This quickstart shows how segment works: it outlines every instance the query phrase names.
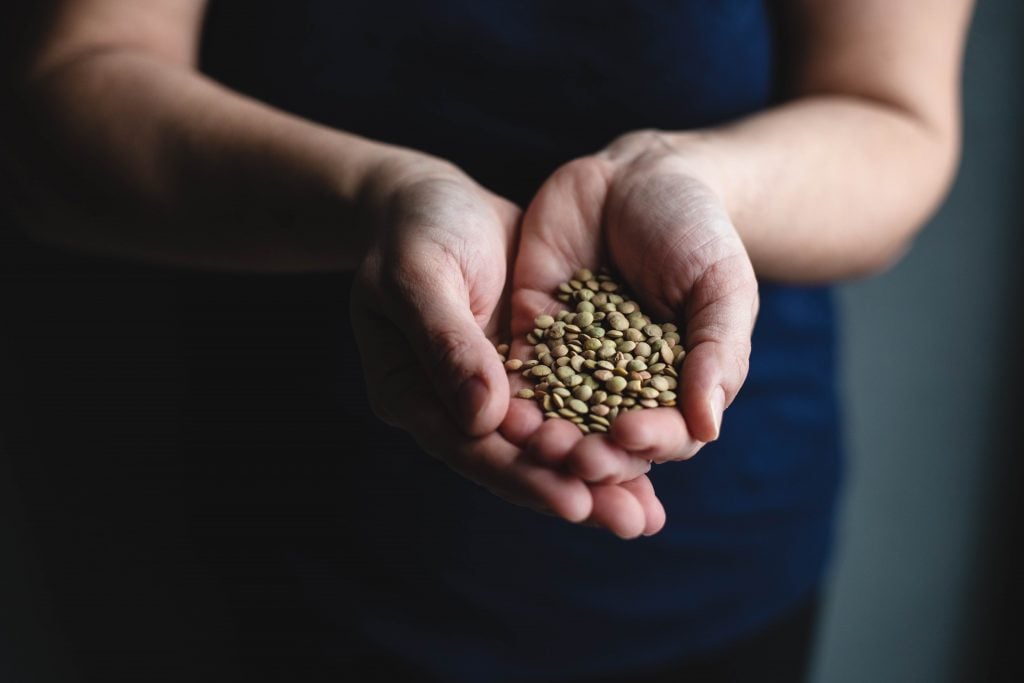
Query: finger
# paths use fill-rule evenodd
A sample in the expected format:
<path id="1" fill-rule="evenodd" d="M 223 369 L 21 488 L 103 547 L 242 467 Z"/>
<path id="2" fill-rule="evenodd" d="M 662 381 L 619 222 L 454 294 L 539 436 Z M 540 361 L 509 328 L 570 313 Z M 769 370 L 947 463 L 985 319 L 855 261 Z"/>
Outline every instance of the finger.
<path id="1" fill-rule="evenodd" d="M 596 266 L 600 261 L 601 244 L 600 229 L 601 212 L 608 183 L 604 163 L 571 162 L 554 173 L 538 192 L 523 218 L 513 273 L 513 287 L 510 330 L 513 340 L 510 357 L 524 360 L 534 356 L 532 346 L 524 339 L 533 327 L 533 319 L 542 313 L 555 314 L 566 307 L 552 295 L 574 270 L 584 266 Z M 560 446 L 548 452 L 548 446 L 542 445 L 538 453 L 541 458 L 560 458 L 566 450 Z M 521 437 L 526 429 L 517 430 L 506 420 L 504 427 L 511 438 Z M 519 377 L 512 377 L 513 390 L 534 385 Z M 551 444 L 561 443 L 558 437 Z"/>
<path id="2" fill-rule="evenodd" d="M 675 460 L 684 460 L 693 456 L 705 444 L 690 436 L 687 424 L 679 410 L 675 408 L 664 407 L 645 410 L 631 410 L 619 415 L 612 424 L 610 434 L 614 442 L 635 456 L 641 456 L 658 463 Z"/>
<path id="3" fill-rule="evenodd" d="M 691 436 L 705 443 L 718 437 L 723 409 L 731 402 L 745 379 L 750 350 L 750 337 L 757 311 L 757 282 L 745 248 L 718 197 L 705 185 L 684 175 L 664 174 L 625 184 L 614 193 L 608 210 L 609 244 L 615 255 L 626 255 L 620 266 L 653 317 L 680 316 L 685 330 L 684 345 L 688 354 L 684 361 L 678 399 Z M 639 241 L 632 228 L 636 225 L 646 226 Z"/>
<path id="4" fill-rule="evenodd" d="M 708 442 L 718 438 L 724 409 L 732 402 L 746 378 L 751 347 L 750 341 L 758 306 L 757 284 L 749 261 L 743 253 L 716 263 L 705 271 L 692 288 L 687 306 L 686 339 L 687 354 L 684 358 L 680 375 L 680 398 L 682 411 L 690 434 L 698 440 Z"/>
<path id="5" fill-rule="evenodd" d="M 549 512 L 572 522 L 585 520 L 591 514 L 592 500 L 588 487 L 578 478 L 530 463 L 518 448 L 494 432 L 479 439 L 466 436 L 433 398 L 430 384 L 418 363 L 409 361 L 408 349 L 403 349 L 404 341 L 387 319 L 364 311 L 354 314 L 354 327 L 361 352 L 368 390 L 375 411 L 386 416 L 386 421 L 409 431 L 426 452 L 444 462 L 459 473 L 511 502 L 544 512 Z"/>
<path id="6" fill-rule="evenodd" d="M 526 447 L 528 441 L 544 421 L 543 415 L 533 399 L 524 399 L 512 398 L 509 403 L 508 411 L 499 428 L 499 432 L 504 438 L 521 448 Z"/>
<path id="7" fill-rule="evenodd" d="M 401 337 L 388 333 L 388 343 L 368 345 L 363 357 L 364 370 L 375 411 L 384 414 L 389 422 L 409 431 L 426 452 L 444 462 L 459 473 L 511 502 L 544 512 L 549 512 L 572 522 L 585 520 L 591 514 L 592 498 L 585 484 L 577 478 L 530 463 L 519 449 L 495 432 L 480 438 L 469 437 L 462 433 L 442 408 L 432 399 L 429 383 L 421 369 L 414 362 L 399 366 L 394 365 L 395 350 L 401 343 Z M 375 329 L 380 330 L 386 324 L 372 318 L 360 318 L 358 338 Z"/>
<path id="8" fill-rule="evenodd" d="M 552 419 L 544 422 L 533 434 L 527 443 L 526 452 L 527 457 L 540 464 L 553 468 L 561 468 L 565 463 L 566 457 L 572 449 L 574 445 L 580 442 L 583 436 L 579 429 L 569 421 L 557 419 Z"/>
<path id="9" fill-rule="evenodd" d="M 458 449 L 448 463 L 460 473 L 510 502 L 543 511 L 547 511 L 568 521 L 578 523 L 588 518 L 592 512 L 592 496 L 587 486 L 575 476 L 536 464 L 525 458 L 521 450 L 505 440 L 497 432 L 473 441 L 468 448 Z M 448 438 L 457 438 L 458 434 L 448 433 Z"/>
<path id="10" fill-rule="evenodd" d="M 632 455 L 604 434 L 593 434 L 580 439 L 573 447 L 567 458 L 568 469 L 585 481 L 593 483 L 617 483 L 631 480 L 650 472 L 651 464 L 647 458 Z"/>
<path id="11" fill-rule="evenodd" d="M 506 438 L 521 447 L 525 447 L 527 442 L 544 421 L 542 409 L 536 398 L 518 399 L 514 398 L 510 402 L 509 409 L 499 429 Z M 521 335 L 511 343 L 509 358 L 513 359 L 526 360 L 534 355 L 532 347 Z M 521 389 L 535 389 L 536 383 L 529 378 L 522 376 L 522 370 L 517 370 L 508 375 L 510 391 L 513 396 Z"/>
<path id="12" fill-rule="evenodd" d="M 552 514 L 572 523 L 579 523 L 587 519 L 592 513 L 592 496 L 586 485 L 577 478 L 567 474 L 551 470 L 521 459 L 516 464 L 511 478 L 502 481 L 507 491 L 507 482 L 513 483 L 516 489 L 524 491 L 523 500 L 538 500 L 550 510 Z M 515 503 L 518 497 L 513 494 L 505 498 Z"/>
<path id="13" fill-rule="evenodd" d="M 664 527 L 666 519 L 665 510 L 661 502 L 657 497 L 652 483 L 647 476 L 641 476 L 633 480 L 622 484 L 621 487 L 633 494 L 645 512 L 645 524 L 642 534 L 647 537 L 657 533 Z"/>
<path id="14" fill-rule="evenodd" d="M 559 169 L 543 184 L 524 215 L 513 280 L 515 291 L 535 296 L 553 292 L 576 268 L 600 264 L 602 243 L 600 236 L 602 212 L 610 178 L 610 164 L 592 158 L 570 162 Z M 512 305 L 536 303 L 532 301 L 514 301 Z M 537 315 L 538 307 L 529 307 L 530 315 Z"/>
<path id="15" fill-rule="evenodd" d="M 631 539 L 640 536 L 647 526 L 645 510 L 634 494 L 617 484 L 592 485 L 590 490 L 593 500 L 593 507 L 589 521 L 598 524 L 623 539 Z"/>
<path id="16" fill-rule="evenodd" d="M 467 434 L 479 436 L 495 430 L 506 414 L 509 397 L 508 381 L 502 364 L 474 311 L 471 285 L 465 278 L 466 268 L 459 257 L 432 244 L 403 246 L 392 263 L 382 271 L 388 315 L 400 328 L 430 379 L 436 393 L 462 430 Z M 494 293 L 494 300 L 481 311 L 485 325 L 500 294 L 500 287 Z M 503 262 L 496 267 L 503 270 Z"/>
<path id="17" fill-rule="evenodd" d="M 547 180 L 535 196 L 523 217 L 519 246 L 513 273 L 512 318 L 511 330 L 515 338 L 530 332 L 534 317 L 542 313 L 552 314 L 565 307 L 553 296 L 559 284 L 567 280 L 574 271 L 582 267 L 594 267 L 602 262 L 603 241 L 601 237 L 602 212 L 610 178 L 610 164 L 592 157 L 588 160 L 576 160 L 561 167 Z"/>
<path id="18" fill-rule="evenodd" d="M 501 428 L 508 438 L 523 447 L 532 433 L 544 421 L 543 410 L 537 397 L 526 399 L 513 399 Z M 528 369 L 521 367 L 507 374 L 511 395 L 516 396 L 521 390 L 528 389 L 532 392 L 537 388 L 536 378 L 528 375 Z M 524 335 L 514 338 L 510 346 L 509 359 L 515 359 L 524 362 L 536 356 L 531 345 L 525 340 Z"/>

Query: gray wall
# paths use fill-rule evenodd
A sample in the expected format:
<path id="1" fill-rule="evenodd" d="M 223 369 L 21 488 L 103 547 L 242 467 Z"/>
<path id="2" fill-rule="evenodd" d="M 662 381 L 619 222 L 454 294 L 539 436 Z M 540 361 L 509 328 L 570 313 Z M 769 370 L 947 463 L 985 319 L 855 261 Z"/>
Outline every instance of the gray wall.
<path id="1" fill-rule="evenodd" d="M 903 262 L 884 276 L 843 287 L 845 392 L 847 403 L 848 480 L 839 526 L 840 535 L 815 668 L 815 683 L 979 681 L 985 664 L 977 659 L 971 643 L 988 640 L 997 627 L 989 601 L 1000 599 L 986 588 L 1000 558 L 999 543 L 1016 540 L 998 522 L 1006 497 L 1021 493 L 1005 485 L 1010 452 L 1023 450 L 1008 437 L 1012 421 L 1022 418 L 1007 407 L 1015 386 L 1010 380 L 1021 347 L 1014 341 L 1021 309 L 1020 271 L 1024 166 L 1021 48 L 1024 6 L 1019 0 L 982 0 L 977 8 L 968 46 L 965 73 L 965 143 L 961 172 L 948 201 Z"/>

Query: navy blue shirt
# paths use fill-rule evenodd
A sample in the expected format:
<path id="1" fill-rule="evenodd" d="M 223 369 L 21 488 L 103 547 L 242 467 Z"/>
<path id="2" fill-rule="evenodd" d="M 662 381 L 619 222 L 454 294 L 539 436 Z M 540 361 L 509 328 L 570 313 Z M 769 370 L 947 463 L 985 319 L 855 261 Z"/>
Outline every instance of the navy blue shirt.
<path id="1" fill-rule="evenodd" d="M 668 513 L 667 527 L 655 537 L 625 543 L 602 531 L 574 526 L 508 504 L 456 475 L 417 449 L 410 437 L 379 422 L 370 414 L 345 305 L 347 276 L 218 281 L 220 299 L 197 288 L 188 309 L 194 331 L 190 361 L 214 370 L 189 376 L 195 407 L 183 426 L 195 469 L 216 483 L 196 499 L 196 522 L 249 624 L 301 610 L 309 639 L 339 660 L 368 643 L 451 679 L 466 681 L 533 681 L 661 666 L 725 643 L 775 618 L 818 586 L 826 562 L 839 469 L 832 306 L 826 289 L 786 287 L 763 282 L 749 378 L 725 419 L 722 437 L 689 462 L 658 466 L 651 475 Z M 524 204 L 555 167 L 637 128 L 683 129 L 720 123 L 769 106 L 775 96 L 776 47 L 768 4 L 759 0 L 628 2 L 472 1 L 342 3 L 325 0 L 280 3 L 213 1 L 204 37 L 203 69 L 216 79 L 287 110 L 365 136 L 414 147 L 454 161 L 493 191 Z M 218 387 L 231 378 L 255 389 L 243 402 L 218 400 Z M 260 364 L 260 381 L 241 377 L 254 361 Z"/>

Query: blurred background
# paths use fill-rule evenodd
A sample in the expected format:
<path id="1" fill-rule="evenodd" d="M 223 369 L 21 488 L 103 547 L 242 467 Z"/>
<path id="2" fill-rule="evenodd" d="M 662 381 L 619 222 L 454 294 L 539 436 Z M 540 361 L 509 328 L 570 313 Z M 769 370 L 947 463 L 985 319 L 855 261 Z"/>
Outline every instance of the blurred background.
<path id="1" fill-rule="evenodd" d="M 883 276 L 841 288 L 844 321 L 843 350 L 849 460 L 839 539 L 814 669 L 814 683 L 1022 681 L 1021 628 L 1024 514 L 1020 458 L 1024 409 L 1021 321 L 1024 281 L 1018 261 L 1024 253 L 1024 91 L 1021 87 L 1024 62 L 1024 4 L 1014 0 L 981 0 L 968 44 L 964 83 L 965 137 L 962 169 L 948 201 L 902 264 Z M 80 605 L 58 604 L 40 573 L 41 563 L 52 562 L 29 529 L 41 523 L 64 551 L 102 559 L 113 546 L 129 543 L 148 563 L 160 558 L 192 568 L 179 548 L 145 546 L 145 527 L 107 530 L 76 519 L 76 532 L 61 536 L 62 519 L 45 511 L 75 509 L 71 496 L 106 510 L 143 510 L 170 524 L 178 513 L 173 460 L 177 424 L 160 421 L 161 405 L 91 406 L 90 383 L 101 379 L 129 397 L 138 382 L 164 382 L 171 402 L 180 381 L 172 359 L 184 343 L 158 314 L 131 327 L 123 321 L 138 314 L 140 302 L 156 311 L 175 306 L 173 276 L 101 264 L 112 276 L 92 278 L 90 289 L 81 290 L 64 273 L 61 257 L 29 246 L 0 223 L 0 523 L 0 681 L 74 682 L 74 655 L 55 636 L 55 620 L 77 619 L 87 629 L 91 610 L 104 609 L 102 595 Z M 73 452 L 61 465 L 61 488 L 43 464 L 19 460 L 11 447 L 27 434 L 73 447 L 78 440 L 109 445 L 111 456 L 143 449 L 155 481 L 138 491 L 116 491 L 74 464 Z M 50 410 L 81 411 L 76 433 L 49 435 L 26 415 L 26 401 Z M 206 582 L 197 574 L 185 594 L 168 593 L 157 607 L 187 623 L 190 606 L 202 604 Z M 68 585 L 91 586 L 91 570 L 111 581 L 137 581 L 128 564 L 76 567 L 81 576 L 61 577 Z M 122 653 L 131 653 L 131 609 L 122 605 L 125 641 Z M 133 422 L 141 434 L 165 436 L 158 443 L 133 443 Z M 123 424 L 96 424 L 93 415 L 123 414 Z M 107 374 L 114 360 L 145 373 Z M 28 399 L 13 388 L 35 386 Z M 167 656 L 141 649 L 131 656 Z M 138 587 L 158 594 L 160 585 Z M 35 354 L 26 366 L 25 348 Z M 175 680 L 170 661 L 167 680 Z"/>
<path id="2" fill-rule="evenodd" d="M 849 460 L 838 547 L 815 666 L 814 683 L 883 682 L 1024 681 L 1021 625 L 1024 529 L 1018 500 L 1024 495 L 1020 466 L 1024 404 L 1022 364 L 1024 297 L 1024 90 L 1020 87 L 1024 73 L 1024 4 L 1013 0 L 980 0 L 968 42 L 964 78 L 964 148 L 960 174 L 947 201 L 904 260 L 886 275 L 840 288 L 844 322 L 844 376 Z"/>

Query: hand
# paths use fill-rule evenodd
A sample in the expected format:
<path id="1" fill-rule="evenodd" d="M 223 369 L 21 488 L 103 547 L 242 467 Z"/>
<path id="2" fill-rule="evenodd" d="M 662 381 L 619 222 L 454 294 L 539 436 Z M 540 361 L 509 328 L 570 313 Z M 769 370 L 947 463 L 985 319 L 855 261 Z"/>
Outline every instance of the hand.
<path id="1" fill-rule="evenodd" d="M 621 413 L 608 434 L 583 435 L 550 420 L 531 434 L 519 428 L 518 423 L 541 420 L 534 402 L 514 399 L 501 430 L 509 439 L 525 447 L 532 458 L 550 465 L 561 463 L 590 483 L 607 485 L 634 480 L 650 461 L 657 463 L 688 458 L 719 434 L 724 409 L 730 404 L 745 379 L 750 351 L 750 338 L 758 306 L 757 285 L 754 272 L 744 247 L 709 179 L 713 176 L 698 161 L 670 145 L 656 131 L 626 135 L 598 155 L 578 159 L 557 170 L 539 191 L 525 214 L 513 279 L 511 335 L 520 340 L 532 327 L 532 318 L 543 312 L 553 313 L 563 306 L 550 294 L 578 268 L 608 264 L 618 271 L 632 289 L 645 312 L 655 321 L 677 323 L 687 352 L 680 374 L 678 408 L 659 408 Z M 515 357 L 527 358 L 523 341 L 511 350 Z M 640 500 L 621 503 L 636 508 Z M 595 489 L 595 506 L 600 495 Z"/>
<path id="2" fill-rule="evenodd" d="M 508 380 L 493 343 L 501 320 L 507 320 L 507 271 L 521 212 L 515 205 L 486 191 L 449 163 L 410 152 L 398 152 L 381 163 L 365 182 L 361 202 L 369 243 L 352 292 L 352 318 L 372 407 L 384 421 L 410 432 L 425 450 L 465 476 L 510 501 L 577 522 L 589 518 L 593 504 L 588 487 L 577 477 L 526 459 L 522 450 L 495 431 L 508 411 L 510 391 Z"/>

